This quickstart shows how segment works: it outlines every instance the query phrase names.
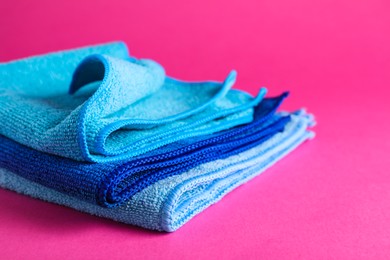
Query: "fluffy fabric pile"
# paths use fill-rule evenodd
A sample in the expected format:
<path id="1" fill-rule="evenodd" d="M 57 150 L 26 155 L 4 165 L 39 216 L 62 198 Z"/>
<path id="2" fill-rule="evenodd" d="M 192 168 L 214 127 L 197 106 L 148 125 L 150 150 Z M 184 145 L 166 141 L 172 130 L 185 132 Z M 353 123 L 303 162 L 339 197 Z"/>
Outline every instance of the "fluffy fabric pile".
<path id="1" fill-rule="evenodd" d="M 289 94 L 284 93 L 277 97 L 265 98 L 266 89 L 260 89 L 256 98 L 243 91 L 231 89 L 235 81 L 236 73 L 232 71 L 224 82 L 184 82 L 166 76 L 163 68 L 154 61 L 130 57 L 126 45 L 119 42 L 47 54 L 0 64 L 0 186 L 27 195 L 74 208 L 81 211 L 150 229 L 172 232 L 176 230 L 197 214 L 220 199 L 231 190 L 261 173 L 306 140 L 315 136 L 308 128 L 314 125 L 314 118 L 303 110 L 294 112 L 277 112 L 278 107 Z"/>

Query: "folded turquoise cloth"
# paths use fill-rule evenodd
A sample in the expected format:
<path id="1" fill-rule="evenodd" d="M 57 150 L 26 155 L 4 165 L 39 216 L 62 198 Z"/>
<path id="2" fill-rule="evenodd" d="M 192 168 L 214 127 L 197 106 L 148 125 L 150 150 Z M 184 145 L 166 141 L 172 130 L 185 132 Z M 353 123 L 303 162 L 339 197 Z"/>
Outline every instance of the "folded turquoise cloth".
<path id="1" fill-rule="evenodd" d="M 154 183 L 135 195 L 124 204 L 116 208 L 105 208 L 75 198 L 26 179 L 5 169 L 0 169 L 0 186 L 21 193 L 48 201 L 71 207 L 77 210 L 150 229 L 170 232 L 176 230 L 197 214 L 212 204 L 220 200 L 224 195 L 262 172 L 306 140 L 315 136 L 312 132 L 306 129 L 314 123 L 312 116 L 307 114 L 303 110 L 291 115 L 291 120 L 286 126 L 283 132 L 278 133 L 260 145 L 239 154 L 223 159 L 200 165 L 182 174 L 173 176 Z M 284 112 L 282 116 L 288 116 Z"/>
<path id="2" fill-rule="evenodd" d="M 162 67 L 154 61 L 142 59 L 138 60 L 130 56 L 124 43 L 112 43 L 37 56 L 0 64 L 0 119 L 1 123 L 0 134 L 36 150 L 81 161 L 104 162 L 128 159 L 182 139 L 213 133 L 239 125 L 250 122 L 253 116 L 253 107 L 259 103 L 265 94 L 265 89 L 261 89 L 258 96 L 254 98 L 244 92 L 230 89 L 235 82 L 236 72 L 231 72 L 223 83 L 213 82 L 188 83 L 167 77 Z"/>

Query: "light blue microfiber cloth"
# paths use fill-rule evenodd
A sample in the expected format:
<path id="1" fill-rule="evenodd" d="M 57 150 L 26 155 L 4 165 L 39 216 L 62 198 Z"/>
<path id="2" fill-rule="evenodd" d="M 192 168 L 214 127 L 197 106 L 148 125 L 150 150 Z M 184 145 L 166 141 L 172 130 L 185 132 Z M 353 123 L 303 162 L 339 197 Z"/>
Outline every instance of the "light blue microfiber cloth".
<path id="1" fill-rule="evenodd" d="M 205 82 L 189 83 L 167 77 L 162 67 L 154 61 L 130 57 L 125 44 L 119 42 L 47 54 L 0 64 L 0 119 L 1 123 L 0 134 L 37 150 L 81 161 L 104 162 L 128 159 L 182 139 L 213 133 L 239 125 L 250 122 L 253 115 L 253 107 L 259 103 L 267 91 L 262 88 L 255 99 L 245 92 L 231 89 L 235 81 L 236 75 L 234 71 L 230 73 L 224 82 Z"/>
<path id="2" fill-rule="evenodd" d="M 313 117 L 302 110 L 291 115 L 291 120 L 286 126 L 284 131 L 276 134 L 264 143 L 249 150 L 222 160 L 218 160 L 198 166 L 182 174 L 173 176 L 157 182 L 136 194 L 124 204 L 116 208 L 104 208 L 64 194 L 23 178 L 18 175 L 4 169 L 0 169 L 0 186 L 14 191 L 69 207 L 95 215 L 150 229 L 170 232 L 175 231 L 196 215 L 212 204 L 218 201 L 229 192 L 267 169 L 306 140 L 314 137 L 314 133 L 306 129 L 314 124 Z"/>

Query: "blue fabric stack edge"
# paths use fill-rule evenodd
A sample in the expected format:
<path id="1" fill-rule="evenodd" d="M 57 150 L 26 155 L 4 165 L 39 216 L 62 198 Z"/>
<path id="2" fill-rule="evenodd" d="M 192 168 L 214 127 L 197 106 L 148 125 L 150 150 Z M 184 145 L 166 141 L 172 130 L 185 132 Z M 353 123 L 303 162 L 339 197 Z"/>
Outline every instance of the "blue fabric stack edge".
<path id="1" fill-rule="evenodd" d="M 285 93 L 277 97 L 264 99 L 255 109 L 254 120 L 250 123 L 210 135 L 190 138 L 166 146 L 161 149 L 155 150 L 132 160 L 113 163 L 101 163 L 97 164 L 83 163 L 37 151 L 19 144 L 0 135 L 0 167 L 7 169 L 25 178 L 61 192 L 106 207 L 115 207 L 132 197 L 136 193 L 156 182 L 165 178 L 182 173 L 201 164 L 220 159 L 245 151 L 261 144 L 278 132 L 283 131 L 284 127 L 290 120 L 289 116 L 274 116 L 275 111 L 289 93 Z"/>
<path id="2" fill-rule="evenodd" d="M 286 126 L 285 131 L 277 134 L 262 144 L 249 150 L 222 160 L 207 163 L 196 167 L 182 174 L 169 177 L 153 184 L 136 194 L 124 204 L 114 208 L 106 208 L 78 199 L 73 196 L 67 195 L 26 179 L 5 169 L 0 169 L 0 186 L 27 195 L 47 201 L 70 207 L 80 211 L 121 222 L 155 230 L 170 232 L 175 231 L 204 209 L 216 202 L 232 190 L 263 172 L 306 140 L 314 137 L 314 133 L 306 129 L 314 124 L 313 117 L 302 110 L 290 116 L 291 120 Z"/>

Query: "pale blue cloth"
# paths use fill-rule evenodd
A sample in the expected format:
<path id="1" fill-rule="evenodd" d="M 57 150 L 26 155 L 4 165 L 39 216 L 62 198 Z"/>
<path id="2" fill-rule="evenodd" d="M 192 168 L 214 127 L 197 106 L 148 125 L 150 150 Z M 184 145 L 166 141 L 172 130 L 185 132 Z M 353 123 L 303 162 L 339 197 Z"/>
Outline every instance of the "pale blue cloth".
<path id="1" fill-rule="evenodd" d="M 235 71 L 231 72 L 224 82 L 207 82 L 189 83 L 166 77 L 164 69 L 154 61 L 142 59 L 138 60 L 130 56 L 124 43 L 112 43 L 47 54 L 0 64 L 0 134 L 37 150 L 81 161 L 103 162 L 127 159 L 182 139 L 211 133 L 230 128 L 237 125 L 251 122 L 253 113 L 253 107 L 261 101 L 266 92 L 263 88 L 255 99 L 245 92 L 231 89 L 236 77 Z"/>
<path id="2" fill-rule="evenodd" d="M 70 207 L 87 213 L 150 229 L 170 232 L 176 230 L 197 214 L 212 204 L 217 202 L 226 194 L 235 188 L 261 173 L 306 140 L 314 137 L 314 133 L 306 129 L 314 123 L 312 116 L 301 111 L 291 116 L 291 120 L 286 126 L 284 131 L 275 135 L 264 143 L 240 154 L 198 166 L 185 173 L 167 178 L 156 183 L 136 194 L 123 205 L 117 208 L 104 208 L 72 197 L 27 180 L 4 169 L 0 169 L 0 187 L 16 191 L 27 195 Z"/>

